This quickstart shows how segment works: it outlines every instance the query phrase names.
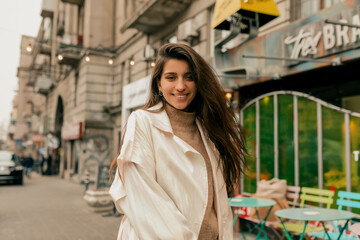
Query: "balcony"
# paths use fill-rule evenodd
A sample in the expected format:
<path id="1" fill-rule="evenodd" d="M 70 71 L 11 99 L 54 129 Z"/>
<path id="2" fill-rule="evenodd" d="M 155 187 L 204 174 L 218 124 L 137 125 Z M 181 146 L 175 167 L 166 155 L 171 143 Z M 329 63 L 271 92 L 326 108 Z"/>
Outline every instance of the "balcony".
<path id="1" fill-rule="evenodd" d="M 44 18 L 48 17 L 51 18 L 53 17 L 53 15 L 55 4 L 55 0 L 42 0 L 41 15 Z"/>
<path id="2" fill-rule="evenodd" d="M 175 19 L 180 12 L 182 12 L 190 5 L 191 1 L 189 0 L 153 0 L 141 1 L 137 0 L 135 3 L 135 8 L 133 12 L 128 15 L 130 15 L 121 28 L 121 32 L 123 32 L 129 28 L 135 28 L 142 32 L 149 33 L 153 33 L 157 31 L 162 27 L 170 22 Z"/>
<path id="3" fill-rule="evenodd" d="M 40 42 L 39 45 L 39 53 L 42 54 L 50 56 L 51 54 L 51 41 L 43 41 L 45 42 Z"/>
<path id="4" fill-rule="evenodd" d="M 37 75 L 35 86 L 35 91 L 41 94 L 47 94 L 50 89 L 52 86 L 52 82 L 50 78 L 48 76 L 44 75 L 39 75 L 38 77 Z"/>
<path id="5" fill-rule="evenodd" d="M 36 81 L 36 77 L 34 76 L 30 76 L 26 84 L 26 86 L 33 87 L 35 86 Z"/>
<path id="6" fill-rule="evenodd" d="M 68 3 L 70 4 L 81 5 L 82 4 L 84 0 L 60 0 L 64 3 Z"/>
<path id="7" fill-rule="evenodd" d="M 26 86 L 33 87 L 34 87 L 36 82 L 37 76 L 41 74 L 42 70 L 42 65 L 38 64 L 32 64 L 29 70 L 30 70 L 28 80 L 26 83 Z"/>
<path id="8" fill-rule="evenodd" d="M 62 44 L 56 55 L 57 55 L 59 65 L 60 64 L 69 65 L 75 67 L 76 67 L 80 61 L 82 57 L 82 53 L 83 47 L 82 45 L 68 45 Z"/>

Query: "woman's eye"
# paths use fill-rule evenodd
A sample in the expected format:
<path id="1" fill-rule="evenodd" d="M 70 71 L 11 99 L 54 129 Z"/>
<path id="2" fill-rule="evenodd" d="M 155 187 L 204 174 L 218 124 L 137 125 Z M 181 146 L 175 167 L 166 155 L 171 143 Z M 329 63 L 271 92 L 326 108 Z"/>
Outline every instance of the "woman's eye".
<path id="1" fill-rule="evenodd" d="M 173 76 L 167 76 L 166 79 L 170 80 L 174 80 L 176 78 Z"/>
<path id="2" fill-rule="evenodd" d="M 187 78 L 186 79 L 190 81 L 193 81 L 193 77 L 190 75 L 185 77 Z"/>

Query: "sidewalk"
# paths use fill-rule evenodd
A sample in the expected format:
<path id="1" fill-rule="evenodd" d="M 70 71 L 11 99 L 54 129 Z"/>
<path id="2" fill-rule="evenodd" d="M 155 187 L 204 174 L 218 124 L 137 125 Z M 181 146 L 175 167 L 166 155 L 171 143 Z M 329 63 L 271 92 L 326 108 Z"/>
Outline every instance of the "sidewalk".
<path id="1" fill-rule="evenodd" d="M 81 240 L 116 239 L 121 217 L 103 217 L 101 213 L 94 213 L 88 210 L 86 202 L 82 199 L 84 190 L 84 186 L 64 180 L 56 176 L 41 176 L 34 172 L 31 179 L 24 178 L 25 181 L 23 186 L 0 184 L 0 239 L 13 240 L 50 240 Z"/>
<path id="2" fill-rule="evenodd" d="M 70 182 L 55 176 L 41 176 L 33 171 L 31 180 L 25 177 L 23 186 L 0 183 L 0 239 L 13 240 L 86 240 L 97 240 L 102 239 L 109 240 L 116 239 L 121 218 L 113 216 L 108 213 L 95 213 L 90 211 L 86 203 L 83 199 L 84 186 L 77 183 Z M 239 233 L 234 232 L 234 240 L 242 239 Z M 249 236 L 248 240 L 255 239 L 255 237 Z"/>

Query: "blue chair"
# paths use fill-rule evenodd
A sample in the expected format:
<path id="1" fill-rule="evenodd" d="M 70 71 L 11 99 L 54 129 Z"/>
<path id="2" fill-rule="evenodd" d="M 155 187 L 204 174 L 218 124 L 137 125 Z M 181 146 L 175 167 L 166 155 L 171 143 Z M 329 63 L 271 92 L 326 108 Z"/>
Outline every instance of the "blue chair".
<path id="1" fill-rule="evenodd" d="M 343 191 L 339 191 L 338 194 L 339 199 L 337 200 L 338 210 L 343 210 L 343 207 L 347 207 L 358 208 L 360 209 L 360 193 L 348 192 Z M 338 225 L 333 225 L 334 229 L 339 231 L 337 232 L 330 232 L 329 234 L 332 240 L 333 239 L 338 239 L 340 232 L 339 232 L 342 227 L 341 225 L 337 224 Z M 357 237 L 346 233 L 347 229 L 346 228 L 341 236 L 340 240 L 358 240 L 359 238 Z M 313 236 L 317 239 L 320 238 L 326 240 L 324 239 L 329 239 L 328 238 L 325 233 L 326 232 L 312 232 L 314 233 L 309 233 L 307 234 Z"/>

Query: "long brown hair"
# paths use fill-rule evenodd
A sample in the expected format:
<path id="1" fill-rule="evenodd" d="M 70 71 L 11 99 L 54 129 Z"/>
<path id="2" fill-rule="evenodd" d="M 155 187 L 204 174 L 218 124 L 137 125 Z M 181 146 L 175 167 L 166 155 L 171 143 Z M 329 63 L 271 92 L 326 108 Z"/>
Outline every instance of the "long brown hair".
<path id="1" fill-rule="evenodd" d="M 210 139 L 214 144 L 219 153 L 219 161 L 222 167 L 223 174 L 228 193 L 233 193 L 235 185 L 239 183 L 241 173 L 246 165 L 245 156 L 246 152 L 245 143 L 241 129 L 233 111 L 229 107 L 223 90 L 220 84 L 219 78 L 209 64 L 195 51 L 190 47 L 184 44 L 176 43 L 169 43 L 162 46 L 159 51 L 151 81 L 151 91 L 149 99 L 143 109 L 147 109 L 165 100 L 159 94 L 158 83 L 161 77 L 164 65 L 168 59 L 173 59 L 184 60 L 188 62 L 191 70 L 192 76 L 196 84 L 198 93 L 191 104 L 191 109 L 195 111 L 195 114 L 205 128 Z M 110 167 L 110 174 L 117 163 L 117 159 L 114 159 Z"/>

